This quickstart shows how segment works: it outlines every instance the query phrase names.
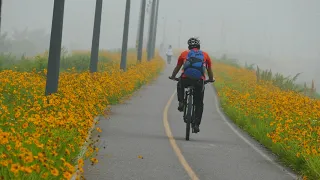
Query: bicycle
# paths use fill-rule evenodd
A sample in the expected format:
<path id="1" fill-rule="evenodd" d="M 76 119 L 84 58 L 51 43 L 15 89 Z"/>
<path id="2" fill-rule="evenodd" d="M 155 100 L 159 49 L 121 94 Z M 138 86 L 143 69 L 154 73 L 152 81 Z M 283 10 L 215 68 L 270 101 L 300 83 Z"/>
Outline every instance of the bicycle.
<path id="1" fill-rule="evenodd" d="M 190 125 L 192 129 L 192 133 L 195 133 L 194 129 L 195 123 L 195 106 L 193 103 L 193 96 L 194 88 L 196 88 L 192 85 L 190 85 L 184 88 L 188 89 L 185 91 L 184 102 L 183 101 L 184 105 L 183 117 L 185 124 L 186 122 L 186 134 L 185 138 L 188 142 L 190 135 Z M 204 84 L 205 85 L 210 82 L 213 82 L 205 79 Z M 179 82 L 179 78 L 175 78 L 174 80 Z"/>

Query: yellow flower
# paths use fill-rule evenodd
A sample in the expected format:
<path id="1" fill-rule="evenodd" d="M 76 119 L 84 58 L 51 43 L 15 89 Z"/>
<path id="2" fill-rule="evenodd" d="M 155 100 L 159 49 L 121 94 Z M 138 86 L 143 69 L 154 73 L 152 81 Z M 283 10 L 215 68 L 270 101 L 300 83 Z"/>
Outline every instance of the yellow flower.
<path id="1" fill-rule="evenodd" d="M 65 149 L 66 154 L 69 155 L 70 155 L 70 151 L 67 149 Z"/>
<path id="2" fill-rule="evenodd" d="M 54 169 L 50 169 L 52 170 L 50 171 L 53 176 L 58 176 L 59 175 L 59 171 L 55 168 L 52 168 Z"/>
<path id="3" fill-rule="evenodd" d="M 28 127 L 28 123 L 27 122 L 23 124 L 22 128 L 25 129 Z"/>
<path id="4" fill-rule="evenodd" d="M 42 174 L 41 177 L 41 178 L 46 179 L 48 175 L 48 173 L 46 172 Z"/>
<path id="5" fill-rule="evenodd" d="M 91 158 L 91 162 L 94 164 L 98 163 L 98 160 L 95 158 Z"/>
<path id="6" fill-rule="evenodd" d="M 98 127 L 96 128 L 98 132 L 102 132 L 102 130 Z"/>
<path id="7" fill-rule="evenodd" d="M 8 151 L 12 151 L 10 150 L 12 149 L 10 145 L 8 145 L 6 146 Z"/>
<path id="8" fill-rule="evenodd" d="M 71 173 L 66 171 L 66 172 L 63 173 L 63 177 L 67 179 L 69 179 L 73 176 L 72 175 Z"/>
<path id="9" fill-rule="evenodd" d="M 15 174 L 19 172 L 20 166 L 19 164 L 12 164 L 11 167 L 11 172 L 15 173 Z"/>
<path id="10" fill-rule="evenodd" d="M 25 167 L 24 172 L 28 173 L 28 174 L 32 173 L 32 169 L 29 167 Z"/>

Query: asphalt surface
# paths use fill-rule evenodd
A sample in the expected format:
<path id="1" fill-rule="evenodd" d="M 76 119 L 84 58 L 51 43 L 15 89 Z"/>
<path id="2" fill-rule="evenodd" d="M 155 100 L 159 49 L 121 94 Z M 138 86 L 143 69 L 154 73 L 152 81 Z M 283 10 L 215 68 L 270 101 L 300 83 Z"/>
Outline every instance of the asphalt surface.
<path id="1" fill-rule="evenodd" d="M 170 97 L 174 92 L 176 87 L 176 82 L 168 80 L 168 76 L 172 73 L 173 65 L 169 65 L 158 79 L 150 85 L 144 87 L 132 96 L 133 97 L 125 103 L 113 107 L 110 119 L 101 120 L 100 125 L 103 131 L 101 134 L 101 141 L 107 145 L 105 149 L 101 148 L 98 155 L 99 163 L 93 167 L 87 163 L 85 166 L 85 178 L 89 180 L 97 179 L 102 180 L 106 179 L 115 180 L 150 180 L 155 179 L 164 180 L 182 180 L 191 179 L 179 160 L 169 141 L 165 131 L 163 120 L 163 114 L 164 108 L 167 104 Z M 217 107 L 217 101 L 214 90 L 210 84 L 206 85 L 203 119 L 200 128 L 200 133 L 196 134 L 191 134 L 190 141 L 185 141 L 185 125 L 182 119 L 182 113 L 177 111 L 177 99 L 175 95 L 167 115 L 173 136 L 185 159 L 200 180 L 290 180 L 295 179 L 293 174 L 278 165 L 274 157 L 267 151 L 257 143 L 231 123 L 227 118 L 222 116 Z"/>

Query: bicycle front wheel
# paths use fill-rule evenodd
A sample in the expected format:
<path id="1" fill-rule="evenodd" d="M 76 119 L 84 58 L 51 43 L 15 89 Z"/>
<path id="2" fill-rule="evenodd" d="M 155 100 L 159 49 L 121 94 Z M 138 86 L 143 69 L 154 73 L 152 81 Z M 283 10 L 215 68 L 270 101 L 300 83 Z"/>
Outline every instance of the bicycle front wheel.
<path id="1" fill-rule="evenodd" d="M 187 106 L 186 121 L 187 119 L 186 126 L 186 139 L 188 142 L 190 135 L 190 129 L 192 118 L 192 107 L 193 109 L 192 102 L 193 100 L 192 95 L 189 95 L 188 98 Z"/>

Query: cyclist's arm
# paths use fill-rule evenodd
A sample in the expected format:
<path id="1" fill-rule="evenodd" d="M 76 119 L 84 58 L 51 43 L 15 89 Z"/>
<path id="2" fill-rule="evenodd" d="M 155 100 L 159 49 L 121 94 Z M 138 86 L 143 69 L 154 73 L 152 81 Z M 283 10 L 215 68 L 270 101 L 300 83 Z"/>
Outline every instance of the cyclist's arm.
<path id="1" fill-rule="evenodd" d="M 182 65 L 177 65 L 174 69 L 171 77 L 176 77 L 176 76 L 181 68 Z"/>
<path id="2" fill-rule="evenodd" d="M 213 75 L 212 67 L 210 66 L 209 65 L 207 70 L 208 72 L 209 81 L 213 81 L 214 80 Z"/>
<path id="3" fill-rule="evenodd" d="M 212 62 L 208 54 L 207 56 L 207 69 L 208 73 L 209 81 L 213 81 L 214 80 L 212 68 Z"/>
<path id="4" fill-rule="evenodd" d="M 170 77 L 176 77 L 177 74 L 180 70 L 183 64 L 184 59 L 183 54 L 181 54 L 178 59 L 177 64 L 172 73 L 172 76 Z"/>

